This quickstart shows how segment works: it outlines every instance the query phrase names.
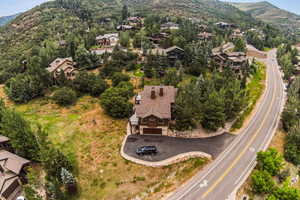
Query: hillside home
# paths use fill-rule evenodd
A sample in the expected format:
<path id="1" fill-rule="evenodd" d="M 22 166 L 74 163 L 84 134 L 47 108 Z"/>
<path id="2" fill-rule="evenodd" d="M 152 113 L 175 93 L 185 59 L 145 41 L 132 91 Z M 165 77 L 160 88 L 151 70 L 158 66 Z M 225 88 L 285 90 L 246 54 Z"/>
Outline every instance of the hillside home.
<path id="1" fill-rule="evenodd" d="M 160 48 L 150 49 L 147 52 L 147 54 L 163 56 L 166 56 L 171 64 L 175 64 L 176 61 L 184 58 L 184 50 L 182 48 L 175 46 L 165 49 Z"/>
<path id="2" fill-rule="evenodd" d="M 228 43 L 226 44 L 221 46 L 213 49 L 212 52 L 212 58 L 216 65 L 217 64 L 220 68 L 220 70 L 222 70 L 226 67 L 229 67 L 234 70 L 237 74 L 241 74 L 241 67 L 245 64 L 246 64 L 248 60 L 246 54 L 243 52 L 233 52 L 234 46 L 232 43 Z"/>
<path id="3" fill-rule="evenodd" d="M 213 38 L 213 34 L 208 32 L 202 32 L 197 35 L 197 36 L 199 40 L 201 40 L 205 41 L 209 40 Z"/>
<path id="4" fill-rule="evenodd" d="M 219 22 L 214 24 L 220 28 L 225 29 L 229 28 L 233 28 L 237 27 L 233 24 L 231 24 L 224 22 Z"/>
<path id="5" fill-rule="evenodd" d="M 143 19 L 140 17 L 135 16 L 131 17 L 128 17 L 126 20 L 130 26 L 132 26 L 136 28 L 141 28 L 143 25 Z"/>
<path id="6" fill-rule="evenodd" d="M 171 22 L 168 22 L 161 25 L 161 30 L 178 30 L 179 29 L 179 25 L 175 23 Z"/>
<path id="7" fill-rule="evenodd" d="M 153 43 L 158 44 L 162 41 L 168 38 L 169 36 L 169 34 L 165 33 L 161 32 L 163 33 L 154 34 L 150 37 L 148 39 L 153 42 Z"/>
<path id="8" fill-rule="evenodd" d="M 71 57 L 69 58 L 58 58 L 52 62 L 46 70 L 52 74 L 55 80 L 56 79 L 60 76 L 60 74 L 63 72 L 66 78 L 70 80 L 74 80 L 77 73 L 79 71 L 74 67 L 76 64 Z"/>
<path id="9" fill-rule="evenodd" d="M 114 48 L 109 47 L 105 47 L 103 48 L 99 48 L 91 50 L 91 53 L 93 53 L 97 55 L 102 55 L 106 53 L 112 53 L 114 49 Z"/>
<path id="10" fill-rule="evenodd" d="M 135 101 L 134 111 L 134 115 L 130 118 L 129 122 L 132 134 L 143 134 L 164 135 L 168 135 L 169 131 L 169 126 L 172 119 L 172 111 L 174 106 L 177 90 L 177 89 L 172 86 L 145 86 L 144 90 L 136 96 Z"/>
<path id="11" fill-rule="evenodd" d="M 22 184 L 25 180 L 25 178 L 26 172 L 24 168 L 29 165 L 30 161 L 4 150 L 1 150 L 0 153 L 0 199 L 3 200 L 14 200 L 21 194 L 22 188 Z"/>
<path id="12" fill-rule="evenodd" d="M 117 31 L 122 31 L 133 30 L 136 28 L 134 26 L 128 25 L 120 25 L 116 27 Z"/>
<path id="13" fill-rule="evenodd" d="M 119 34 L 117 33 L 109 33 L 111 34 L 106 34 L 97 36 L 96 39 L 97 44 L 103 46 L 116 46 L 118 44 L 119 38 Z"/>
<path id="14" fill-rule="evenodd" d="M 236 39 L 241 38 L 245 35 L 244 34 L 240 29 L 234 29 L 232 35 L 231 33 L 230 39 L 234 39 L 232 40 Z"/>

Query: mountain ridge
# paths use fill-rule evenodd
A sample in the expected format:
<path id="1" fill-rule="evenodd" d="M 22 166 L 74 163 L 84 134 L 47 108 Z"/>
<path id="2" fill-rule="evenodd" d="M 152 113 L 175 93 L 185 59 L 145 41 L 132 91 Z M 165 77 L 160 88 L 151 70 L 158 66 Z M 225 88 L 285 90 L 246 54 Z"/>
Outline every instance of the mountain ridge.
<path id="1" fill-rule="evenodd" d="M 262 2 L 241 3 L 230 3 L 230 4 L 254 17 L 267 23 L 270 23 L 279 27 L 293 31 L 297 31 L 297 29 L 300 29 L 300 15 L 287 11 L 276 6 L 266 1 L 260 1 Z"/>

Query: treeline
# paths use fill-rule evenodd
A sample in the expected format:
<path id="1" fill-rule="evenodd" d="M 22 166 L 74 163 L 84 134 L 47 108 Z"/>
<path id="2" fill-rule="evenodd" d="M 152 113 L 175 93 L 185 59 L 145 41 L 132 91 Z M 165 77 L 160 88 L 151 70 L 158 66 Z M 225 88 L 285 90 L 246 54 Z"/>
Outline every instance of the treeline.
<path id="1" fill-rule="evenodd" d="M 283 126 L 284 129 L 287 133 L 287 135 L 285 143 L 285 153 L 284 155 L 286 160 L 296 165 L 300 165 L 300 144 L 299 146 L 300 140 L 300 118 L 299 120 L 300 112 L 300 79 L 298 76 L 293 82 L 289 88 L 288 91 L 288 97 L 285 108 L 282 114 L 282 118 Z"/>
<path id="2" fill-rule="evenodd" d="M 46 175 L 45 180 L 46 182 L 44 186 L 46 189 L 48 199 L 53 200 L 62 200 L 68 198 L 69 195 L 73 195 L 77 192 L 76 181 L 73 175 L 74 169 L 75 168 L 73 159 L 69 155 L 67 156 L 59 150 L 55 148 L 53 144 L 49 141 L 47 133 L 39 127 L 37 129 L 33 129 L 29 123 L 21 115 L 15 111 L 6 107 L 2 101 L 0 103 L 0 134 L 10 138 L 10 143 L 16 154 L 30 160 L 34 163 L 38 163 L 42 165 Z M 39 195 L 36 187 L 40 180 L 33 181 L 33 179 L 29 179 L 29 183 L 25 186 L 26 198 L 31 199 L 39 200 L 43 199 Z M 31 172 L 35 170 L 28 170 Z"/>
<path id="3" fill-rule="evenodd" d="M 283 34 L 280 30 L 275 27 L 268 24 L 264 24 L 263 26 L 262 24 L 262 29 L 259 31 L 248 31 L 246 34 L 246 39 L 249 44 L 251 44 L 260 50 L 264 50 L 264 48 L 274 48 L 278 46 L 283 43 L 287 42 L 288 40 Z"/>
<path id="4" fill-rule="evenodd" d="M 290 173 L 288 169 L 284 169 L 284 160 L 282 156 L 274 149 L 270 149 L 265 152 L 259 152 L 257 155 L 257 164 L 256 168 L 251 176 L 251 188 L 253 193 L 260 195 L 267 200 L 296 200 L 300 199 L 300 191 L 290 186 Z"/>
<path id="5" fill-rule="evenodd" d="M 284 44 L 279 47 L 277 53 L 277 57 L 279 64 L 281 67 L 284 74 L 284 79 L 289 80 L 293 75 L 295 71 L 295 64 L 299 63 L 297 57 L 299 54 L 297 49 L 292 47 L 292 45 L 288 44 Z"/>
<path id="6" fill-rule="evenodd" d="M 225 70 L 225 72 L 214 72 L 211 76 L 205 77 L 201 76 L 197 79 L 186 85 L 180 87 L 176 100 L 174 115 L 176 120 L 176 129 L 181 130 L 186 130 L 191 129 L 200 124 L 205 128 L 211 130 L 216 130 L 221 127 L 224 127 L 226 121 L 233 119 L 242 111 L 247 102 L 247 95 L 244 84 L 230 70 Z"/>

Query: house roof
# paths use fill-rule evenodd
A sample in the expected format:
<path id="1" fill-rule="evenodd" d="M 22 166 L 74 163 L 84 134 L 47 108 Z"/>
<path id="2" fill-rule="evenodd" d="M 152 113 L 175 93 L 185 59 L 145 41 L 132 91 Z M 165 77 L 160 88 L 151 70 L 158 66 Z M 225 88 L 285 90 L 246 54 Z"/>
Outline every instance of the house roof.
<path id="1" fill-rule="evenodd" d="M 99 49 L 95 49 L 91 50 L 91 53 L 95 53 L 97 55 L 102 55 L 106 53 L 112 53 L 114 49 L 112 48 L 97 48 Z"/>
<path id="2" fill-rule="evenodd" d="M 46 70 L 50 72 L 51 73 L 53 72 L 62 65 L 66 62 L 72 62 L 73 64 L 73 60 L 70 56 L 69 58 L 58 58 L 53 61 Z"/>
<path id="3" fill-rule="evenodd" d="M 213 49 L 212 50 L 213 55 L 214 55 L 228 51 L 232 50 L 233 48 L 234 50 L 235 45 L 231 42 L 229 42 L 225 44 L 220 46 Z"/>
<path id="4" fill-rule="evenodd" d="M 4 143 L 10 141 L 10 139 L 8 137 L 0 135 L 0 143 Z"/>
<path id="5" fill-rule="evenodd" d="M 96 40 L 108 39 L 113 38 L 118 38 L 119 37 L 118 33 L 110 33 L 108 34 L 100 35 L 96 37 Z"/>
<path id="6" fill-rule="evenodd" d="M 3 172 L 5 173 L 0 173 L 0 193 L 2 197 L 3 193 L 10 187 L 8 186 L 12 185 L 16 180 L 17 182 L 19 178 L 18 177 L 15 173 L 9 172 Z"/>
<path id="7" fill-rule="evenodd" d="M 177 89 L 172 86 L 145 86 L 144 90 L 140 93 L 141 97 L 141 103 L 135 106 L 136 112 L 136 116 L 139 118 L 144 118 L 152 115 L 157 117 L 161 119 L 170 119 L 171 117 L 171 104 L 176 102 L 175 101 L 177 90 Z M 151 91 L 155 91 L 156 96 L 153 100 L 151 97 Z M 160 88 L 163 88 L 163 96 L 159 96 Z"/>
<path id="8" fill-rule="evenodd" d="M 164 52 L 168 53 L 176 49 L 180 50 L 181 51 L 185 51 L 183 49 L 177 46 L 173 46 L 164 50 L 166 51 Z"/>
<path id="9" fill-rule="evenodd" d="M 1 151 L 0 152 L 0 165 L 6 169 L 18 175 L 21 171 L 24 166 L 30 163 L 30 161 L 19 156 L 4 150 L 3 150 Z"/>

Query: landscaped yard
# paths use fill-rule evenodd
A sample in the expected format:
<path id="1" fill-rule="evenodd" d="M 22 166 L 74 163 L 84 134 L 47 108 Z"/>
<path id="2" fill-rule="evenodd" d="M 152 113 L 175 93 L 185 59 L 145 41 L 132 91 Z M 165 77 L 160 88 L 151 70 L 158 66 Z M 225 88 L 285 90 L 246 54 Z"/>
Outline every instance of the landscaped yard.
<path id="1" fill-rule="evenodd" d="M 62 108 L 50 102 L 52 101 L 45 99 L 38 99 L 24 105 L 16 105 L 11 104 L 17 111 L 22 113 L 25 117 L 35 125 L 40 124 L 49 132 L 49 137 L 55 144 L 59 148 L 63 150 L 63 152 L 72 157 L 77 167 L 77 176 L 80 188 L 80 192 L 79 196 L 73 199 L 88 200 L 94 199 L 99 200 L 118 200 L 122 199 L 126 200 L 139 196 L 143 199 L 160 199 L 162 194 L 173 189 L 192 175 L 205 165 L 206 161 L 199 159 L 194 159 L 168 167 L 160 168 L 153 168 L 141 166 L 130 162 L 123 159 L 119 153 L 122 141 L 125 135 L 127 120 L 115 120 L 104 114 L 100 106 L 97 98 L 86 96 L 79 99 L 76 105 L 68 108 Z"/>

